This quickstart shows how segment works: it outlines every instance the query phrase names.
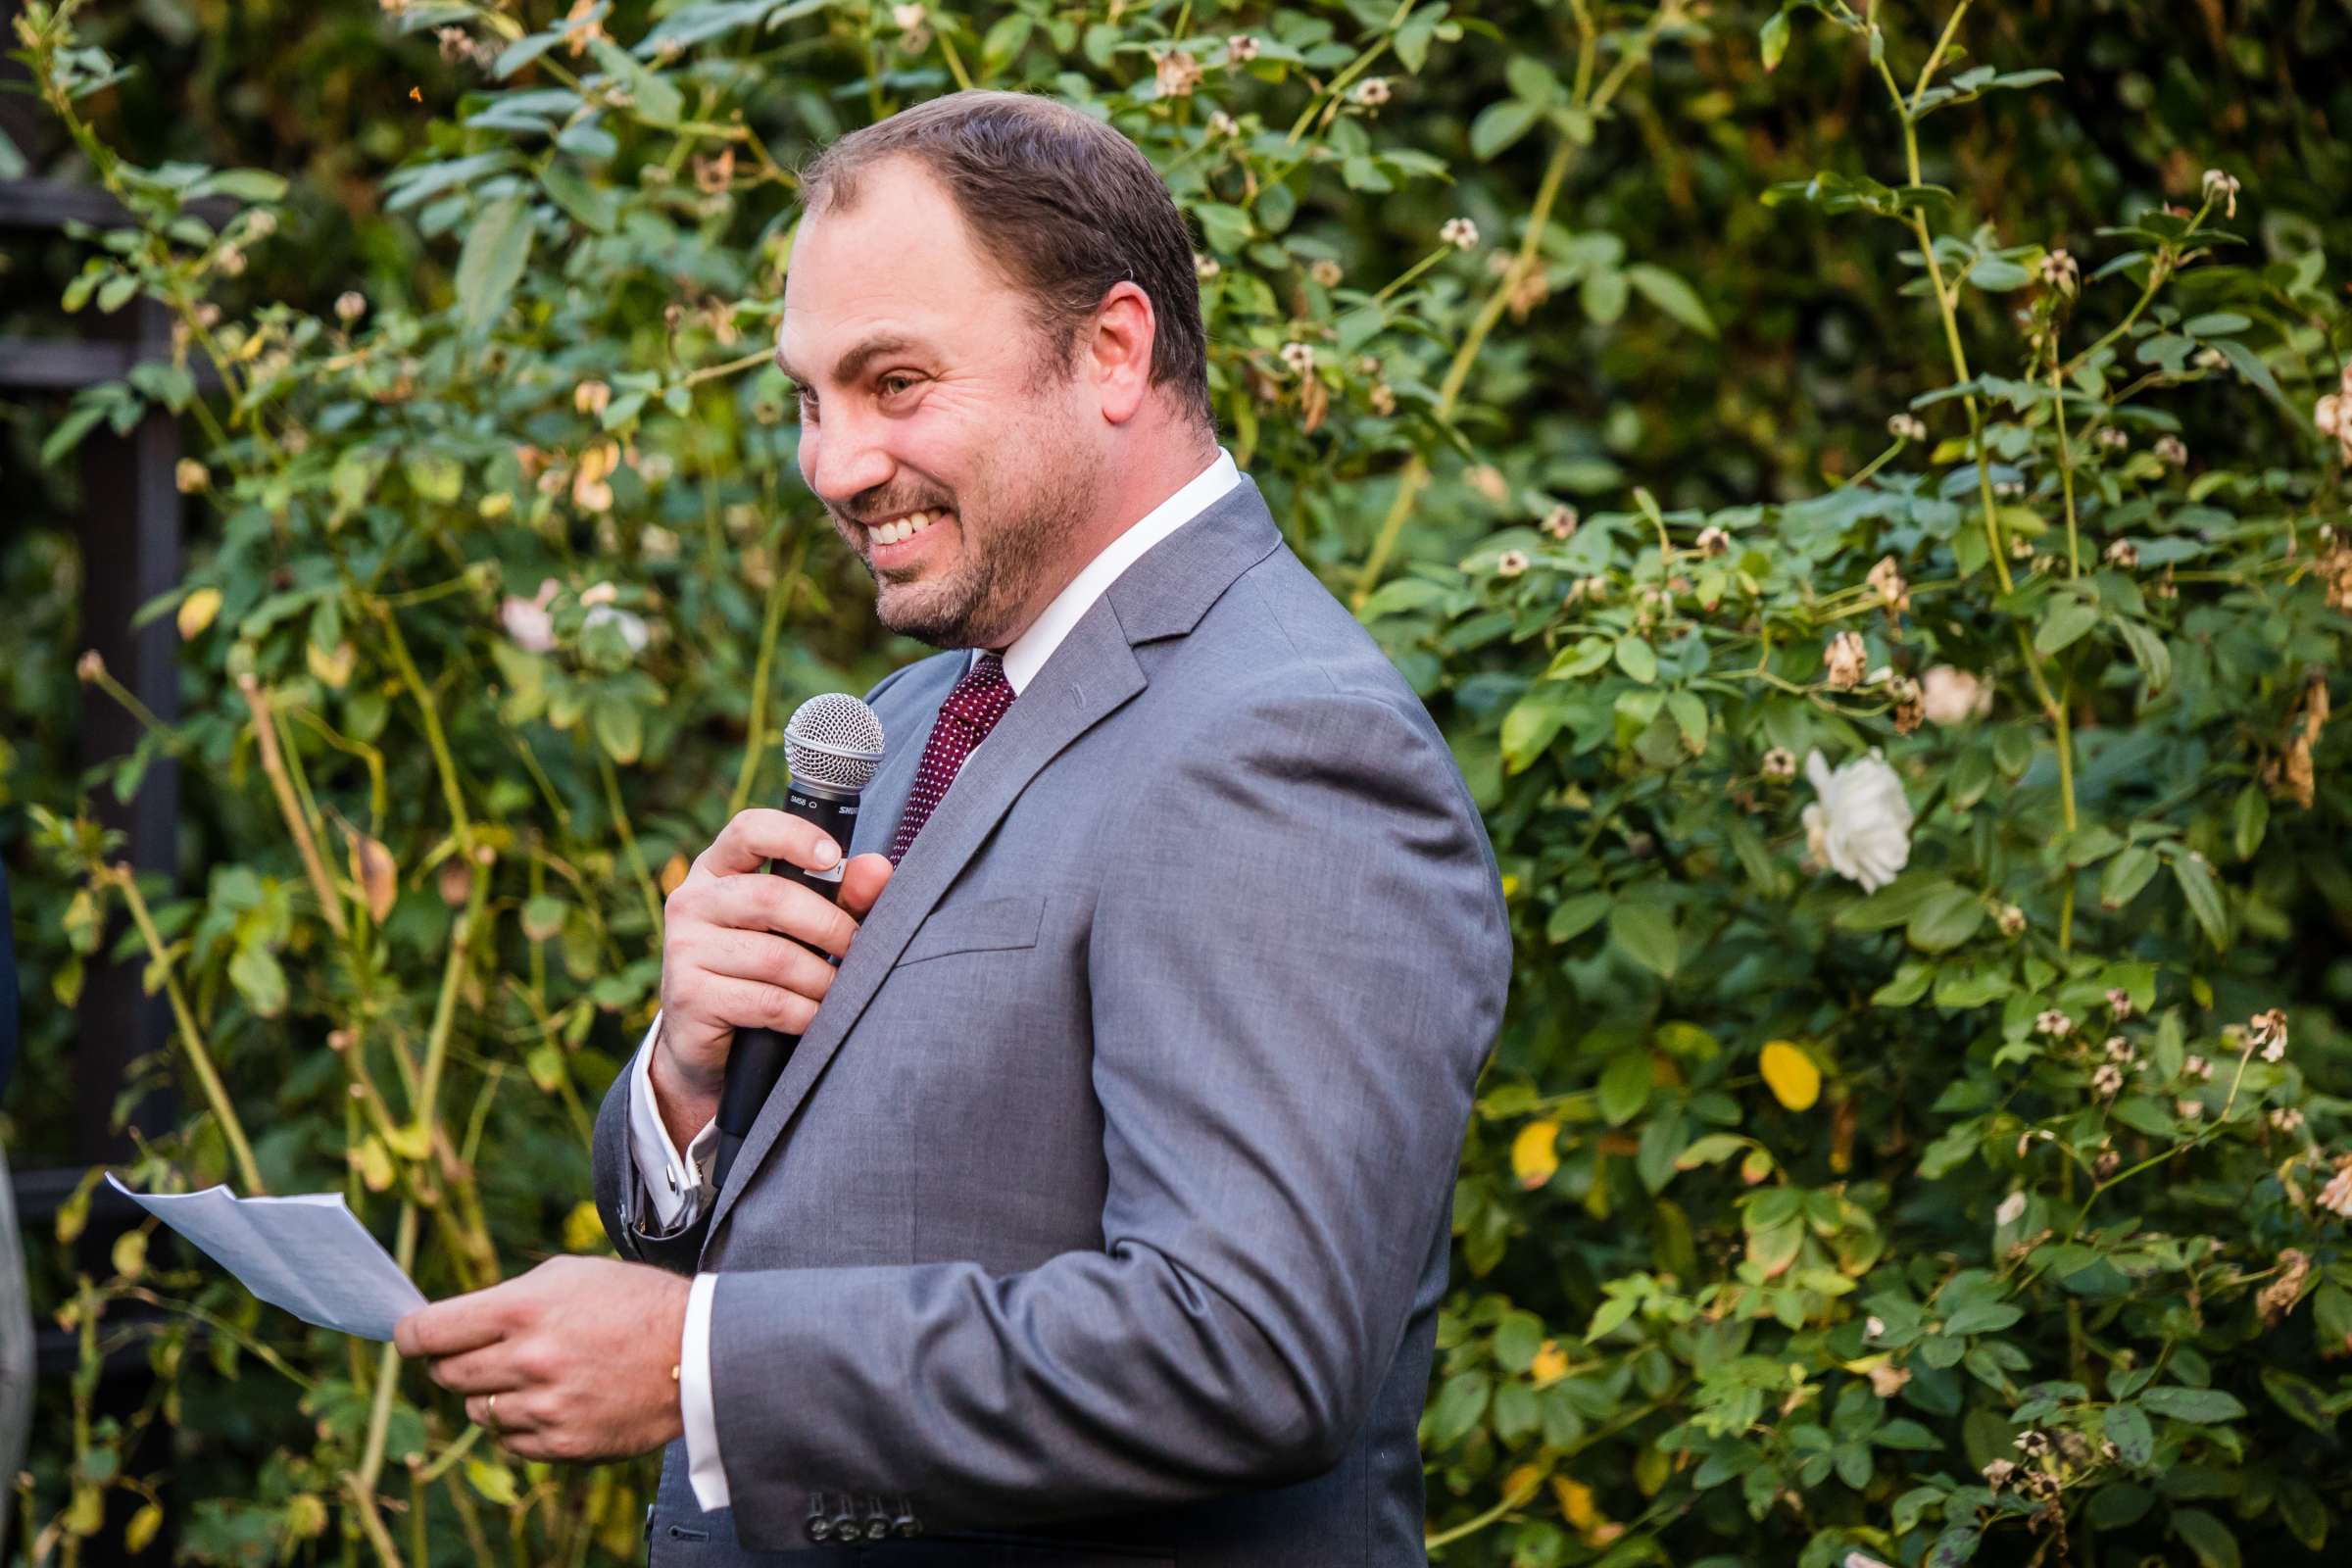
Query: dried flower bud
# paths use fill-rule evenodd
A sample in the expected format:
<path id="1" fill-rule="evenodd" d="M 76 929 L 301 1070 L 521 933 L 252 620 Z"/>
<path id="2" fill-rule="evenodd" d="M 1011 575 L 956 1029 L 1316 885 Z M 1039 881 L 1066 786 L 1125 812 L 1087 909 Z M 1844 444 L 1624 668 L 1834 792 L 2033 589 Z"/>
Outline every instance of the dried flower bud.
<path id="1" fill-rule="evenodd" d="M 2218 169 L 2209 169 L 2204 173 L 2201 184 L 2201 192 L 2209 202 L 2218 195 L 2225 201 L 2225 217 L 2234 218 L 2236 197 L 2241 187 L 2238 179 Z"/>
<path id="2" fill-rule="evenodd" d="M 1923 420 L 1907 413 L 1899 413 L 1889 416 L 1886 426 L 1890 434 L 1898 439 L 1914 441 L 1926 439 L 1927 431 Z"/>
<path id="3" fill-rule="evenodd" d="M 1226 45 L 1228 63 L 1235 65 L 1245 64 L 1258 57 L 1261 46 L 1260 40 L 1251 34 L 1238 33 L 1229 36 Z"/>
<path id="4" fill-rule="evenodd" d="M 2272 1008 L 2252 1016 L 2247 1025 L 2247 1036 L 2251 1044 L 2259 1048 L 2264 1061 L 2277 1062 L 2284 1056 L 2287 1041 L 2287 1019 L 2282 1009 Z"/>
<path id="5" fill-rule="evenodd" d="M 1867 658 L 1867 649 L 1859 635 L 1849 630 L 1838 633 L 1825 648 L 1824 660 L 1828 685 L 1835 690 L 1850 690 L 1859 683 Z"/>
<path id="6" fill-rule="evenodd" d="M 1441 242 L 1464 251 L 1475 248 L 1479 240 L 1479 231 L 1474 221 L 1468 218 L 1458 216 L 1446 220 L 1442 226 L 1440 232 Z"/>
<path id="7" fill-rule="evenodd" d="M 1180 49 L 1171 49 L 1154 55 L 1154 78 L 1160 97 L 1190 96 L 1203 74 L 1200 61 L 1193 55 Z"/>

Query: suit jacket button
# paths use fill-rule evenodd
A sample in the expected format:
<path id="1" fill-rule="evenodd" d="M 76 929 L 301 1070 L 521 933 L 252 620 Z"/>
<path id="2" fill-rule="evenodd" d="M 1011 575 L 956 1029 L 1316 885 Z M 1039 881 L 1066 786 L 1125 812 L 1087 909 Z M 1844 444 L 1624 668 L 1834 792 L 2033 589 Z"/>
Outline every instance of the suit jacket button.
<path id="1" fill-rule="evenodd" d="M 807 1533 L 811 1542 L 824 1543 L 830 1539 L 833 1525 L 824 1512 L 824 1494 L 819 1492 L 811 1494 L 806 1526 Z"/>
<path id="2" fill-rule="evenodd" d="M 840 1505 L 831 1520 L 831 1531 L 841 1542 L 854 1544 L 861 1538 L 862 1533 L 857 1513 L 854 1499 L 849 1494 L 843 1494 Z"/>

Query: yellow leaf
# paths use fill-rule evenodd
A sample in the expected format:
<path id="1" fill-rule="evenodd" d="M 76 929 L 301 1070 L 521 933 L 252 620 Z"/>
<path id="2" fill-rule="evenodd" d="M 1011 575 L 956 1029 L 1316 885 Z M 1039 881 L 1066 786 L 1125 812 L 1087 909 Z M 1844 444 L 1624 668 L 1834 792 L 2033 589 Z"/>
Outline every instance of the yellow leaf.
<path id="1" fill-rule="evenodd" d="M 1821 1074 L 1814 1062 L 1802 1050 L 1788 1041 L 1776 1040 L 1766 1044 L 1761 1054 L 1760 1068 L 1765 1081 L 1779 1101 L 1788 1109 L 1801 1111 L 1810 1108 L 1818 1099 L 1821 1086 Z"/>
<path id="2" fill-rule="evenodd" d="M 313 1540 L 323 1534 L 329 1522 L 329 1513 L 323 1500 L 317 1494 L 301 1493 L 290 1498 L 286 1508 L 285 1519 L 288 1532 L 298 1539 Z"/>
<path id="3" fill-rule="evenodd" d="M 218 588 L 204 587 L 193 591 L 181 602 L 176 613 L 177 628 L 183 640 L 190 640 L 201 634 L 215 619 L 221 606 L 222 596 Z"/>
<path id="4" fill-rule="evenodd" d="M 135 1280 L 143 1273 L 147 1249 L 147 1233 L 143 1230 L 126 1230 L 119 1236 L 113 1246 L 111 1255 L 115 1271 L 125 1280 Z"/>
<path id="5" fill-rule="evenodd" d="M 352 1157 L 364 1184 L 370 1192 L 384 1192 L 392 1185 L 395 1173 L 390 1153 L 380 1139 L 370 1134 L 353 1153 Z"/>
<path id="6" fill-rule="evenodd" d="M 564 1250 L 571 1253 L 595 1253 L 609 1250 L 609 1240 L 598 1206 L 591 1200 L 581 1200 L 564 1220 L 563 1233 Z"/>
<path id="7" fill-rule="evenodd" d="M 349 681 L 356 660 L 356 651 L 352 643 L 345 639 L 332 651 L 322 649 L 316 643 L 306 644 L 306 661 L 311 673 L 331 689 L 341 690 Z"/>
<path id="8" fill-rule="evenodd" d="M 384 1142 L 393 1153 L 412 1161 L 423 1160 L 430 1150 L 429 1135 L 425 1128 L 413 1123 L 404 1123 L 393 1126 L 384 1136 Z"/>
<path id="9" fill-rule="evenodd" d="M 689 874 L 690 865 L 681 853 L 672 856 L 662 868 L 659 881 L 662 893 L 665 896 L 676 891 Z"/>
<path id="10" fill-rule="evenodd" d="M 1522 1129 L 1513 1142 L 1511 1159 L 1514 1174 L 1522 1188 L 1530 1190 L 1540 1188 L 1548 1183 L 1558 1168 L 1559 1158 L 1555 1146 L 1559 1125 L 1558 1121 L 1546 1119 L 1530 1123 Z"/>
<path id="11" fill-rule="evenodd" d="M 1566 1375 L 1570 1364 L 1566 1353 L 1554 1340 L 1545 1339 L 1531 1363 L 1530 1372 L 1537 1388 L 1543 1388 Z"/>
<path id="12" fill-rule="evenodd" d="M 164 1516 L 162 1507 L 154 1502 L 148 1502 L 138 1509 L 125 1529 L 124 1544 L 129 1554 L 135 1555 L 145 1550 L 160 1529 Z"/>
<path id="13" fill-rule="evenodd" d="M 1519 1466 L 1508 1475 L 1503 1486 L 1503 1500 L 1512 1507 L 1523 1503 L 1539 1490 L 1544 1478 L 1543 1467 L 1530 1463 Z"/>
<path id="14" fill-rule="evenodd" d="M 465 1465 L 468 1481 L 479 1494 L 494 1504 L 511 1505 L 517 1500 L 515 1479 L 512 1470 L 502 1462 L 478 1457 L 469 1457 Z"/>
<path id="15" fill-rule="evenodd" d="M 1591 1489 L 1567 1477 L 1554 1476 L 1552 1485 L 1564 1518 L 1580 1532 L 1590 1531 L 1599 1519 Z"/>

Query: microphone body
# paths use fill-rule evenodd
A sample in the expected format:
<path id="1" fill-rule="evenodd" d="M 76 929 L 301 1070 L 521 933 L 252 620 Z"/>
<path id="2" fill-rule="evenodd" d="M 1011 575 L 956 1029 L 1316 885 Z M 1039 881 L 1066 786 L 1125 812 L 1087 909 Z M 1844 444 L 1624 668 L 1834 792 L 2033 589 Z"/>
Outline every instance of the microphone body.
<path id="1" fill-rule="evenodd" d="M 722 1186 L 737 1152 L 766 1098 L 784 1070 L 800 1037 L 757 1026 L 737 1029 L 731 1046 L 717 1114 L 718 1136 L 713 1168 L 713 1187 Z M 795 784 L 789 790 L 782 809 L 818 827 L 843 849 L 844 858 L 820 873 L 780 861 L 769 862 L 768 873 L 787 877 L 837 903 L 842 873 L 859 807 L 858 793 L 834 791 L 817 784 Z"/>
<path id="2" fill-rule="evenodd" d="M 883 752 L 883 734 L 879 722 L 861 701 L 844 694 L 827 694 L 805 702 L 785 728 L 784 742 L 793 776 L 782 809 L 818 827 L 841 849 L 842 858 L 825 871 L 810 871 L 783 861 L 770 861 L 768 873 L 789 877 L 836 904 L 863 792 Z M 801 1037 L 761 1027 L 746 1027 L 736 1030 L 727 1060 L 716 1120 L 718 1134 L 713 1164 L 712 1189 L 721 1189 L 761 1106 L 780 1078 Z"/>

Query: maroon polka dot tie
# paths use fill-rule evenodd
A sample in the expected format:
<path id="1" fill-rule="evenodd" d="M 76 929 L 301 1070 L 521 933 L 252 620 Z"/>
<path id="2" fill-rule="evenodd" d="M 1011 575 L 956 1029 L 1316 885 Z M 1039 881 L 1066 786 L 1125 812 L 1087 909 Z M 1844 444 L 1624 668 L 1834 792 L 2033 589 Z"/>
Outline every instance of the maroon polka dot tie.
<path id="1" fill-rule="evenodd" d="M 968 755 L 983 741 L 1016 697 L 1004 672 L 1000 656 L 983 650 L 947 698 L 930 732 L 915 781 L 887 857 L 895 867 L 951 785 Z"/>

